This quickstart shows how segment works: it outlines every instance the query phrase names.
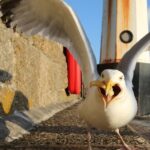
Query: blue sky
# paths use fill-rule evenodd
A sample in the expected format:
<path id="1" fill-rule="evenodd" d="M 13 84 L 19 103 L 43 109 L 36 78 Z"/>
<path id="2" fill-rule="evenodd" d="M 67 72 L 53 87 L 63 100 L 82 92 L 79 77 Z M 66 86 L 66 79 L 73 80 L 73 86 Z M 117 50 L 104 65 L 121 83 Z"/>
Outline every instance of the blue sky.
<path id="1" fill-rule="evenodd" d="M 65 0 L 75 11 L 79 18 L 89 39 L 90 42 L 96 57 L 97 63 L 99 63 L 101 41 L 102 23 L 103 0 L 87 0 L 89 1 L 81 0 Z M 148 7 L 150 8 L 150 0 L 148 0 Z M 150 14 L 149 16 L 149 22 L 150 20 Z M 150 9 L 149 10 L 150 13 Z"/>
<path id="2" fill-rule="evenodd" d="M 150 0 L 148 0 L 148 6 L 150 6 Z"/>
<path id="3" fill-rule="evenodd" d="M 102 20 L 102 16 L 103 0 L 69 0 L 65 0 L 73 9 L 75 11 L 81 22 L 88 37 L 94 52 L 96 57 L 97 62 L 99 62 L 100 52 L 100 44 L 101 32 Z"/>

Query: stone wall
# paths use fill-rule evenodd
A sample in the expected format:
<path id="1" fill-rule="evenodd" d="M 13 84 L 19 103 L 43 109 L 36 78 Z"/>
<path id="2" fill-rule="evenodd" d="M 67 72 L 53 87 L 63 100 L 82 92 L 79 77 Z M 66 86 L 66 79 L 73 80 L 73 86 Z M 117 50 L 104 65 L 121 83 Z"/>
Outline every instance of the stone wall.
<path id="1" fill-rule="evenodd" d="M 74 99 L 77 97 L 75 96 L 66 96 L 65 90 L 68 84 L 67 73 L 67 68 L 66 59 L 63 53 L 63 48 L 60 44 L 50 41 L 45 40 L 41 37 L 36 36 L 32 37 L 28 37 L 24 35 L 19 35 L 18 33 L 14 33 L 12 29 L 8 29 L 0 22 L 0 70 L 5 71 L 12 75 L 12 79 L 8 82 L 7 80 L 3 85 L 13 89 L 24 96 L 28 102 L 29 108 L 30 109 L 32 108 L 46 106 L 50 104 L 59 103 Z M 22 104 L 22 99 L 17 102 L 15 102 L 15 106 Z M 20 96 L 16 96 L 17 98 Z"/>

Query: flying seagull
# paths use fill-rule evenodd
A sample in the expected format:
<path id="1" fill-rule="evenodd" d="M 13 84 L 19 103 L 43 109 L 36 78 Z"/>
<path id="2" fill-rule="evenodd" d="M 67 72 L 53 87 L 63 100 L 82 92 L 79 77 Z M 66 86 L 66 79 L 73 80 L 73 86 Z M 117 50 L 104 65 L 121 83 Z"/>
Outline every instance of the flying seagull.
<path id="1" fill-rule="evenodd" d="M 129 123 L 133 119 L 136 114 L 137 110 L 137 105 L 135 97 L 133 93 L 132 86 L 132 80 L 135 67 L 138 56 L 143 52 L 146 46 L 148 46 L 150 39 L 150 33 L 137 43 L 126 53 L 121 61 L 118 66 L 116 70 L 107 69 L 103 71 L 101 75 L 98 75 L 95 57 L 91 47 L 83 29 L 76 15 L 70 6 L 62 0 L 1 0 L 0 5 L 1 5 L 2 19 L 5 23 L 7 25 L 13 28 L 17 31 L 29 35 L 35 35 L 35 34 L 43 36 L 51 40 L 54 40 L 60 43 L 69 49 L 79 64 L 81 68 L 83 76 L 84 86 L 88 89 L 85 101 L 79 106 L 79 114 L 87 123 L 90 126 L 96 127 L 97 129 L 101 129 L 114 130 L 118 135 L 126 149 L 129 150 L 129 146 L 125 143 L 122 137 L 119 132 L 119 128 Z M 90 144 L 88 149 L 91 149 Z"/>

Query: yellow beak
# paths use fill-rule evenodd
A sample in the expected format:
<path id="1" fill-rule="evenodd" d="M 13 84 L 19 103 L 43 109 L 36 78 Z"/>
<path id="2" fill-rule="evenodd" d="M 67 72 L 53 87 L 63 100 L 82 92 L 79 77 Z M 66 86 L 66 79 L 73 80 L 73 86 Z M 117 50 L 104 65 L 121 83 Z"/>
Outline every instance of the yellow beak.
<path id="1" fill-rule="evenodd" d="M 90 87 L 95 86 L 100 87 L 104 89 L 106 93 L 105 92 L 106 96 L 113 96 L 114 92 L 112 87 L 116 84 L 111 80 L 105 83 L 105 84 L 101 82 L 103 81 L 96 80 L 91 82 L 90 83 Z"/>
<path id="2" fill-rule="evenodd" d="M 110 82 L 109 80 L 106 84 L 106 90 L 105 88 L 106 93 L 106 96 L 113 96 L 114 94 L 113 88 L 112 87 L 116 84 L 114 82 L 110 80 Z"/>
<path id="3" fill-rule="evenodd" d="M 96 86 L 105 90 L 105 93 L 103 95 L 104 98 L 102 99 L 104 103 L 104 105 L 106 108 L 111 101 L 114 94 L 113 86 L 117 83 L 115 83 L 111 80 L 107 81 L 109 82 L 105 82 L 97 80 L 96 81 L 92 81 L 90 84 L 90 87 L 95 86 Z"/>

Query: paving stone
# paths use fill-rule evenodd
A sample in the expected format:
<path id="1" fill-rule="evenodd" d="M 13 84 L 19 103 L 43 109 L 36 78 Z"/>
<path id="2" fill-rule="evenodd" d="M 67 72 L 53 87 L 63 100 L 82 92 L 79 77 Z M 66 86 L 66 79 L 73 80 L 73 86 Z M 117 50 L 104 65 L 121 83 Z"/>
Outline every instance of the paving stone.
<path id="1" fill-rule="evenodd" d="M 9 143 L 0 142 L 0 150 L 2 146 L 6 148 L 5 149 L 25 149 L 29 150 L 31 149 L 42 150 L 46 149 L 51 150 L 87 150 L 87 137 L 86 124 L 80 119 L 76 110 L 77 104 L 74 106 L 60 112 L 55 115 L 51 118 L 46 121 L 43 122 L 36 126 L 31 132 L 31 134 L 25 135 L 20 139 Z M 121 148 L 121 143 L 118 139 L 114 132 L 109 132 L 99 131 L 93 128 L 92 131 L 92 142 L 93 150 L 116 150 L 120 148 Z M 129 129 L 129 128 L 125 127 L 121 129 L 121 133 L 123 136 L 125 140 L 130 146 L 134 147 L 138 150 L 148 150 L 150 149 L 149 144 L 149 142 L 142 137 L 133 132 Z"/>

